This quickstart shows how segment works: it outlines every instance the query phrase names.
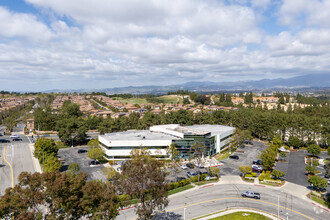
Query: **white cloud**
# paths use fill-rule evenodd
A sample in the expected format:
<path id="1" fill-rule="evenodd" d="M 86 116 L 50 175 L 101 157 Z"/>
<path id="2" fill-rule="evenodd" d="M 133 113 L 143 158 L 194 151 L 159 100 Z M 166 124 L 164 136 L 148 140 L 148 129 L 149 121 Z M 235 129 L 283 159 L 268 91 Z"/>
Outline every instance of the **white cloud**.
<path id="1" fill-rule="evenodd" d="M 11 12 L 5 8 L 0 6 L 0 36 L 7 37 L 22 37 L 27 38 L 31 40 L 47 40 L 51 38 L 52 34 L 46 25 L 41 22 L 37 21 L 36 17 L 32 15 L 23 13 L 17 13 Z"/>
<path id="2" fill-rule="evenodd" d="M 330 28 L 330 0 L 283 0 L 283 4 L 281 6 L 279 10 L 279 20 L 282 24 L 286 25 L 290 25 L 305 24 L 309 26 L 324 27 Z"/>
<path id="3" fill-rule="evenodd" d="M 318 16 L 310 13 L 308 8 L 311 4 L 306 1 L 297 1 L 296 9 L 289 1 L 283 1 L 277 14 L 282 23 L 289 26 L 277 35 L 269 35 L 261 28 L 259 16 L 266 16 L 272 2 L 268 0 L 243 1 L 229 0 L 224 3 L 220 1 L 185 0 L 175 1 L 149 0 L 142 1 L 134 0 L 108 1 L 72 0 L 26 0 L 40 12 L 39 17 L 46 16 L 47 25 L 37 19 L 37 15 L 16 12 L 0 7 L 0 37 L 0 77 L 7 80 L 24 79 L 25 87 L 45 89 L 60 87 L 71 88 L 91 87 L 95 88 L 150 84 L 174 84 L 192 80 L 239 80 L 269 77 L 274 78 L 288 74 L 309 73 L 315 66 L 321 71 L 328 70 L 330 32 L 326 22 L 315 25 L 313 24 L 328 15 L 320 7 L 326 7 L 327 1 L 311 6 L 319 10 Z M 303 14 L 307 27 L 296 32 L 290 29 L 291 25 L 301 22 L 300 18 Z M 16 39 L 23 36 L 24 40 Z M 36 81 L 42 82 L 35 86 Z"/>

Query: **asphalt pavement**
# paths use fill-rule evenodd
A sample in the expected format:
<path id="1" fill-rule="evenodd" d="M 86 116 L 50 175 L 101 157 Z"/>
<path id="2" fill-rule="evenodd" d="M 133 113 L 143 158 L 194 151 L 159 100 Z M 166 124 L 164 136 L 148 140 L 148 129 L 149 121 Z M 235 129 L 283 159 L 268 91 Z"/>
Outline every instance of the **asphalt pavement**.
<path id="1" fill-rule="evenodd" d="M 12 178 L 14 185 L 18 183 L 18 177 L 20 173 L 24 171 L 34 173 L 35 171 L 32 160 L 32 155 L 29 146 L 28 142 L 19 141 L 21 142 L 1 143 L 0 146 L 0 151 L 1 155 L 0 162 L 0 195 L 4 195 L 5 189 L 12 186 Z M 10 170 L 12 166 L 12 171 Z"/>
<path id="2" fill-rule="evenodd" d="M 279 211 L 279 218 L 286 219 L 287 215 L 289 219 L 297 220 L 312 219 L 316 219 L 325 220 L 330 218 L 330 214 L 325 210 L 313 205 L 311 201 L 296 197 L 276 189 L 266 187 L 262 187 L 249 184 L 229 184 L 219 185 L 215 184 L 207 187 L 200 187 L 183 192 L 169 197 L 169 203 L 165 213 L 156 214 L 153 219 L 161 219 L 174 220 L 183 219 L 183 215 L 187 219 L 191 219 L 230 208 L 244 207 L 251 208 L 267 212 L 276 216 Z M 134 208 L 122 210 L 116 219 L 119 220 L 134 219 L 138 216 L 134 213 Z M 252 190 L 261 194 L 261 200 L 242 198 L 241 193 L 248 190 Z"/>
<path id="3" fill-rule="evenodd" d="M 244 145 L 241 147 L 234 153 L 231 155 L 238 155 L 239 159 L 238 160 L 229 158 L 220 161 L 224 164 L 221 168 L 220 167 L 221 171 L 220 174 L 223 175 L 240 175 L 240 172 L 238 168 L 239 166 L 244 165 L 251 166 L 253 161 L 259 159 L 258 155 L 259 156 L 262 150 L 266 149 L 268 147 L 262 142 L 252 141 L 252 145 Z"/>
<path id="4" fill-rule="evenodd" d="M 100 166 L 96 167 L 90 167 L 88 163 L 88 162 L 92 160 L 87 157 L 86 153 L 77 153 L 78 149 L 83 149 L 87 150 L 90 148 L 86 146 L 80 146 L 82 147 L 77 147 L 60 149 L 58 152 L 59 160 L 62 161 L 62 167 L 61 171 L 66 171 L 71 163 L 78 163 L 81 172 L 86 173 L 88 176 L 88 180 L 101 180 L 106 181 L 106 179 L 103 173 L 102 174 L 102 170 L 104 166 L 101 164 Z"/>

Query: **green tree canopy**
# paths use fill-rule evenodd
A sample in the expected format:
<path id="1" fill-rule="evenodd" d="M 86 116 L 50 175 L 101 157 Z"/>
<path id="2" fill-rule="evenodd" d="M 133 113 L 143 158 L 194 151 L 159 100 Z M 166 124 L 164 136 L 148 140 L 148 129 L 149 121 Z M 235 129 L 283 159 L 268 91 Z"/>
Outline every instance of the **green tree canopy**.
<path id="1" fill-rule="evenodd" d="M 286 175 L 285 174 L 283 171 L 279 170 L 273 170 L 271 174 L 275 179 L 278 179 Z"/>
<path id="2" fill-rule="evenodd" d="M 288 143 L 288 145 L 294 148 L 300 148 L 302 146 L 302 142 L 300 140 L 297 136 L 290 136 Z"/>
<path id="3" fill-rule="evenodd" d="M 62 166 L 61 162 L 58 159 L 58 158 L 52 155 L 46 157 L 44 163 L 42 165 L 43 171 L 46 172 L 51 172 L 60 170 Z"/>
<path id="4" fill-rule="evenodd" d="M 90 148 L 92 149 L 88 150 L 87 155 L 87 157 L 91 158 L 91 159 L 95 160 L 99 159 L 98 160 L 102 159 L 102 158 L 104 155 L 104 153 L 102 149 L 100 148 Z"/>
<path id="5" fill-rule="evenodd" d="M 79 163 L 71 163 L 68 168 L 68 171 L 75 174 L 76 172 L 77 174 L 80 170 L 80 168 L 78 164 Z"/>
<path id="6" fill-rule="evenodd" d="M 57 155 L 58 149 L 53 139 L 49 139 L 42 137 L 43 138 L 38 138 L 35 143 L 34 146 L 35 147 L 34 154 L 35 157 L 38 158 L 40 163 L 43 163 L 45 159 L 49 156 L 51 156 L 56 157 Z"/>
<path id="7" fill-rule="evenodd" d="M 245 174 L 253 172 L 252 171 L 252 170 L 251 166 L 247 166 L 241 165 L 243 166 L 239 166 L 239 169 L 243 176 L 245 176 Z"/>
<path id="8" fill-rule="evenodd" d="M 326 179 L 323 179 L 322 177 L 315 175 L 316 176 L 312 176 L 308 179 L 308 183 L 313 184 L 313 186 L 320 190 L 321 189 L 325 188 L 325 186 L 326 188 L 328 184 Z"/>
<path id="9" fill-rule="evenodd" d="M 125 162 L 122 166 L 122 172 L 118 179 L 116 180 L 114 185 L 117 186 L 119 191 L 132 197 L 138 199 L 139 203 L 135 207 L 136 213 L 140 219 L 150 220 L 155 209 L 162 210 L 168 205 L 167 192 L 168 186 L 165 179 L 166 175 L 165 171 L 161 162 L 155 159 L 150 156 L 150 152 L 145 149 L 140 150 L 132 150 L 131 155 L 132 159 Z"/>
<path id="10" fill-rule="evenodd" d="M 307 149 L 308 153 L 312 154 L 313 155 L 319 155 L 321 151 L 321 150 L 320 146 L 316 144 L 312 144 L 308 146 Z"/>

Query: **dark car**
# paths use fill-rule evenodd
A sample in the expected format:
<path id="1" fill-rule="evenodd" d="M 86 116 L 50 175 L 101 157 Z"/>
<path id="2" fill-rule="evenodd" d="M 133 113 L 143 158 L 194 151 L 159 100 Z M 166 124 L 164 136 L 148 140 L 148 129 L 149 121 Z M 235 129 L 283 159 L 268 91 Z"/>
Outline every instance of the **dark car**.
<path id="1" fill-rule="evenodd" d="M 89 161 L 89 166 L 91 167 L 100 166 L 100 162 L 98 161 Z"/>
<path id="2" fill-rule="evenodd" d="M 186 177 L 177 177 L 176 180 L 178 182 L 182 180 L 186 179 Z"/>
<path id="3" fill-rule="evenodd" d="M 189 178 L 192 177 L 199 175 L 195 172 L 187 172 L 187 175 Z"/>
<path id="4" fill-rule="evenodd" d="M 86 153 L 88 151 L 84 149 L 78 149 L 77 153 L 79 154 L 80 153 Z"/>
<path id="5" fill-rule="evenodd" d="M 20 138 L 13 138 L 12 141 L 22 141 L 22 139 Z"/>
<path id="6" fill-rule="evenodd" d="M 6 139 L 0 139 L 0 143 L 10 143 L 10 141 Z"/>
<path id="7" fill-rule="evenodd" d="M 262 160 L 255 160 L 254 159 L 253 164 L 258 165 L 262 165 Z"/>
<path id="8" fill-rule="evenodd" d="M 186 166 L 191 169 L 195 167 L 194 166 L 192 163 L 187 163 Z"/>
<path id="9" fill-rule="evenodd" d="M 230 155 L 229 158 L 237 160 L 239 159 L 239 156 L 237 155 Z"/>

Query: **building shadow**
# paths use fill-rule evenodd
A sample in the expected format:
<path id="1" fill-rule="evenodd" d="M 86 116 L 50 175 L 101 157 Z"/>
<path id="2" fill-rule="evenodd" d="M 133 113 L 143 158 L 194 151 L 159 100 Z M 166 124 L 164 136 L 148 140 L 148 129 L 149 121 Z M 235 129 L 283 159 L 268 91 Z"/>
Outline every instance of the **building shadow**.
<path id="1" fill-rule="evenodd" d="M 182 215 L 174 213 L 175 212 L 163 212 L 165 213 L 161 213 L 154 215 L 152 219 L 155 220 L 176 220 L 183 219 Z"/>

